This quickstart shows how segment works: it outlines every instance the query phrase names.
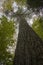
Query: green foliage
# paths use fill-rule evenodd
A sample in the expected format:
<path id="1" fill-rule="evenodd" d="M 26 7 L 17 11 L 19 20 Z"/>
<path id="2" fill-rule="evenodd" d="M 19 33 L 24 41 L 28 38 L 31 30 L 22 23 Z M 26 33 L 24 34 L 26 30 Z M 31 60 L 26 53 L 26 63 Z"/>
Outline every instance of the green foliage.
<path id="1" fill-rule="evenodd" d="M 38 19 L 34 21 L 32 27 L 35 31 L 40 37 L 41 38 L 43 39 L 43 19 L 42 18 L 38 18 Z"/>
<path id="2" fill-rule="evenodd" d="M 24 5 L 26 2 L 26 0 L 15 0 L 16 2 L 22 5 Z"/>
<path id="3" fill-rule="evenodd" d="M 5 2 L 4 0 L 3 6 L 3 10 L 6 11 L 6 10 L 11 11 L 12 9 L 12 2 L 13 4 L 14 0 L 6 0 Z"/>
<path id="4" fill-rule="evenodd" d="M 12 65 L 12 63 L 13 55 L 9 52 L 7 51 L 8 47 L 8 45 L 12 45 L 11 44 L 13 45 L 14 41 L 13 36 L 15 32 L 15 28 L 14 23 L 15 25 L 14 21 L 10 20 L 9 20 L 4 16 L 3 15 L 1 19 L 0 17 L 0 63 L 3 63 L 3 65 L 6 65 L 4 64 L 8 65 Z"/>

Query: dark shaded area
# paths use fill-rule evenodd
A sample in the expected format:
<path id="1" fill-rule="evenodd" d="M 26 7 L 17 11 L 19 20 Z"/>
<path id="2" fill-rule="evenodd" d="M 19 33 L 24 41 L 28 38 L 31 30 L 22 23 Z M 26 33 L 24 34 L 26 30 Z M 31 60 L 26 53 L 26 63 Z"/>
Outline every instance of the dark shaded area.
<path id="1" fill-rule="evenodd" d="M 17 46 L 15 51 L 14 64 L 12 65 L 43 65 L 43 42 L 39 37 L 28 24 L 23 18 L 21 22 L 20 21 L 19 30 L 18 39 Z"/>
<path id="2" fill-rule="evenodd" d="M 32 8 L 36 8 L 43 7 L 43 0 L 27 0 L 27 2 L 28 6 Z"/>

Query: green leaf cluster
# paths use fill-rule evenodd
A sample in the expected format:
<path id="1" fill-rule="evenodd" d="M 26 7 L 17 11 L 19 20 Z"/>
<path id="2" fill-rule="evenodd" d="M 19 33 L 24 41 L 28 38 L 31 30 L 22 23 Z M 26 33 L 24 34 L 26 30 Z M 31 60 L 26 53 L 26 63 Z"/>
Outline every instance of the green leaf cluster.
<path id="1" fill-rule="evenodd" d="M 10 52 L 7 51 L 8 47 L 9 44 L 9 46 L 13 45 L 14 41 L 13 36 L 15 32 L 15 28 L 14 23 L 15 25 L 14 21 L 6 19 L 8 18 L 4 16 L 3 15 L 1 19 L 0 17 L 0 63 L 3 63 L 3 65 L 7 64 L 5 65 L 11 65 L 12 64 L 12 60 L 13 56 Z"/>
<path id="2" fill-rule="evenodd" d="M 22 5 L 24 5 L 26 2 L 26 0 L 15 0 L 16 2 Z"/>
<path id="3" fill-rule="evenodd" d="M 12 10 L 12 2 L 13 4 L 14 0 L 6 0 L 5 2 L 4 0 L 3 7 L 4 9 L 2 10 L 7 11 L 7 10 L 10 11 Z"/>
<path id="4" fill-rule="evenodd" d="M 40 37 L 43 41 L 43 19 L 39 17 L 37 20 L 34 20 L 32 27 L 35 31 Z"/>

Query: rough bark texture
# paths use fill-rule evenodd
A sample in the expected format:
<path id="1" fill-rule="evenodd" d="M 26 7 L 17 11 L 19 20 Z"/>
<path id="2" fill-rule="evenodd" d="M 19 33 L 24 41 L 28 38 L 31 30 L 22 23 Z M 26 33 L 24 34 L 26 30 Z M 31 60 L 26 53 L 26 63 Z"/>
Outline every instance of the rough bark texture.
<path id="1" fill-rule="evenodd" d="M 25 20 L 23 20 L 20 22 L 19 29 L 18 40 L 16 49 L 15 54 L 14 61 L 14 65 L 43 65 L 43 42 L 39 37 L 32 29 Z"/>

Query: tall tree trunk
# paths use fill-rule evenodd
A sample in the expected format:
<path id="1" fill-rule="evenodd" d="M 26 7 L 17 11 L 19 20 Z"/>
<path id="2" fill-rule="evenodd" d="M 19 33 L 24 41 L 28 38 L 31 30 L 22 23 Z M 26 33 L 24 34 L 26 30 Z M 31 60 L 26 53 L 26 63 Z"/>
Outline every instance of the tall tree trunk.
<path id="1" fill-rule="evenodd" d="M 23 18 L 21 22 L 20 21 L 19 30 L 18 39 L 17 46 L 15 51 L 14 64 L 15 65 L 43 65 L 43 42 L 39 37 L 28 24 Z"/>

